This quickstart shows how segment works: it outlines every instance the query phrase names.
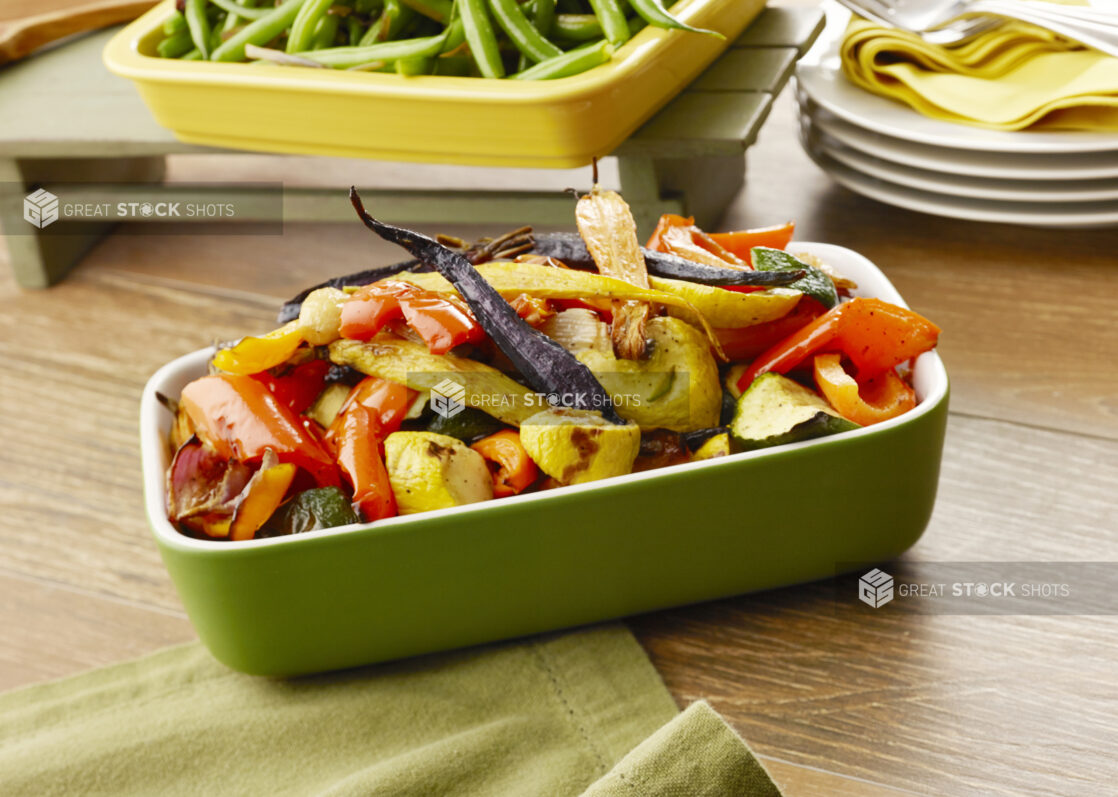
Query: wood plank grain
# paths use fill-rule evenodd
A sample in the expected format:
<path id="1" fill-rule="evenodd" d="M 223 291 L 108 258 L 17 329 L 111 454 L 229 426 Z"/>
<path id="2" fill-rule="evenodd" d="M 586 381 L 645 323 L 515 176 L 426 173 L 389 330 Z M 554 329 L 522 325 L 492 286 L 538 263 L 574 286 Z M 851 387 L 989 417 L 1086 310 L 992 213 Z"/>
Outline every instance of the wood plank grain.
<path id="1" fill-rule="evenodd" d="M 0 689 L 6 690 L 41 681 L 68 676 L 84 670 L 143 655 L 166 646 L 191 640 L 196 636 L 182 612 L 157 611 L 146 607 L 0 572 L 0 616 L 4 617 L 4 643 L 0 648 Z"/>
<path id="2" fill-rule="evenodd" d="M 0 500 L 3 528 L 0 559 L 9 571 L 75 585 L 87 590 L 169 608 L 179 607 L 145 527 L 140 485 L 137 431 L 138 401 L 143 384 L 157 367 L 172 357 L 206 345 L 216 337 L 237 337 L 247 329 L 265 327 L 272 308 L 240 298 L 222 299 L 200 293 L 189 293 L 101 274 L 94 279 L 78 277 L 48 292 L 18 292 L 6 268 L 0 280 L 0 296 L 8 311 L 0 315 L 0 359 L 5 377 L 0 381 L 0 414 L 6 419 L 0 454 Z"/>
<path id="3" fill-rule="evenodd" d="M 829 797 L 902 797 L 916 793 L 906 790 L 897 789 L 862 779 L 852 778 L 816 768 L 808 767 L 764 756 L 758 757 L 782 791 L 785 797 L 818 797 L 823 794 Z"/>

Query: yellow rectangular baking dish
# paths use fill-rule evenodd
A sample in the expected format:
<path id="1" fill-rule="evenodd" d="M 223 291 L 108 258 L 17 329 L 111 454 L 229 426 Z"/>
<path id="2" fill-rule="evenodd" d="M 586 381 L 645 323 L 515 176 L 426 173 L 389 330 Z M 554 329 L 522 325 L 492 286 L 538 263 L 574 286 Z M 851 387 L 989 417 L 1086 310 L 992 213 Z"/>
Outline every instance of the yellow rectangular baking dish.
<path id="1" fill-rule="evenodd" d="M 680 0 L 671 10 L 686 23 L 722 33 L 725 39 L 690 32 L 647 27 L 618 49 L 609 63 L 574 76 L 548 81 L 515 81 L 466 77 L 414 76 L 255 64 L 201 62 L 158 58 L 155 53 L 163 22 L 174 8 L 174 0 L 166 0 L 120 31 L 104 49 L 104 62 L 111 72 L 133 80 L 156 120 L 187 143 L 261 151 L 436 163 L 573 169 L 612 151 L 710 64 L 764 7 L 764 0 Z"/>

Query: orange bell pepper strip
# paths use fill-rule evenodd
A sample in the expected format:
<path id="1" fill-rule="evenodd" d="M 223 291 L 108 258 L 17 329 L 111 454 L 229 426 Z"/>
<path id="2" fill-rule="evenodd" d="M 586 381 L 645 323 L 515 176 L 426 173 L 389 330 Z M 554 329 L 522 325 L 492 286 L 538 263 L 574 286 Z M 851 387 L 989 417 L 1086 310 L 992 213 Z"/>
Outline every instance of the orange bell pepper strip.
<path id="1" fill-rule="evenodd" d="M 916 404 L 915 391 L 892 370 L 885 371 L 861 385 L 843 369 L 840 353 L 818 354 L 814 358 L 814 374 L 816 383 L 822 394 L 836 411 L 849 420 L 862 426 L 868 426 L 897 416 L 914 408 Z"/>
<path id="2" fill-rule="evenodd" d="M 692 247 L 696 247 L 715 255 L 727 265 L 752 266 L 751 251 L 755 246 L 783 249 L 789 244 L 794 232 L 794 222 L 762 228 L 722 233 L 706 233 L 696 226 L 692 217 L 684 217 L 674 214 L 663 214 L 646 245 L 647 249 L 676 254 L 682 257 L 688 257 L 686 250 L 691 249 L 692 258 L 701 257 Z M 680 235 L 682 231 L 688 233 L 691 241 Z"/>
<path id="3" fill-rule="evenodd" d="M 752 264 L 751 251 L 753 247 L 763 247 L 784 250 L 793 237 L 795 226 L 794 222 L 789 221 L 784 224 L 741 231 L 721 233 L 711 233 L 709 237 L 725 249 L 747 263 Z"/>
<path id="4" fill-rule="evenodd" d="M 252 539 L 257 531 L 273 514 L 282 502 L 296 474 L 296 466 L 290 463 L 280 463 L 260 468 L 246 487 L 246 494 L 235 510 L 230 527 L 229 536 L 234 540 L 243 540 Z"/>
<path id="5" fill-rule="evenodd" d="M 694 227 L 694 217 L 683 217 L 676 214 L 663 214 L 660 218 L 654 231 L 646 243 L 645 248 L 655 251 L 667 252 L 668 250 L 664 248 L 662 240 L 665 233 L 672 228 L 690 228 Z"/>
<path id="6" fill-rule="evenodd" d="M 341 422 L 336 437 L 338 464 L 353 490 L 353 504 L 361 513 L 366 521 L 373 521 L 397 515 L 397 506 L 380 449 L 384 434 L 374 412 L 361 403 L 355 402 L 339 417 Z"/>
<path id="7" fill-rule="evenodd" d="M 222 456 L 248 463 L 261 462 L 267 449 L 273 449 L 280 462 L 289 462 L 308 472 L 319 486 L 338 486 L 339 476 L 336 464 L 319 442 L 311 436 L 296 415 L 260 382 L 248 376 L 228 374 L 217 374 L 200 378 L 188 384 L 182 391 L 180 405 L 188 415 L 197 433 Z"/>
<path id="8" fill-rule="evenodd" d="M 535 482 L 538 476 L 538 468 L 521 443 L 518 433 L 508 428 L 475 442 L 471 447 L 485 458 L 490 467 L 494 497 L 502 497 L 518 494 Z"/>
<path id="9" fill-rule="evenodd" d="M 343 425 L 343 417 L 351 406 L 358 404 L 370 411 L 377 423 L 382 438 L 398 430 L 417 393 L 403 385 L 376 377 L 367 377 L 351 389 L 325 436 L 328 447 L 335 448 Z"/>
<path id="10" fill-rule="evenodd" d="M 484 332 L 466 305 L 456 297 L 421 289 L 403 282 L 390 281 L 362 287 L 342 305 L 340 332 L 342 337 L 358 340 L 368 340 L 378 333 L 386 324 L 402 317 L 407 324 L 419 334 L 432 354 L 444 354 L 459 344 L 480 342 L 485 337 Z"/>
<path id="11" fill-rule="evenodd" d="M 714 332 L 726 356 L 732 361 L 743 361 L 753 359 L 802 328 L 825 312 L 824 306 L 813 298 L 804 295 L 789 314 L 775 320 L 742 328 L 715 328 Z"/>
<path id="12" fill-rule="evenodd" d="M 858 382 L 863 383 L 907 360 L 933 348 L 938 340 L 940 328 L 913 311 L 873 298 L 857 298 L 835 307 L 758 356 L 739 380 L 738 387 L 744 392 L 756 377 L 768 371 L 786 373 L 817 352 L 837 351 L 846 355 L 856 367 Z"/>

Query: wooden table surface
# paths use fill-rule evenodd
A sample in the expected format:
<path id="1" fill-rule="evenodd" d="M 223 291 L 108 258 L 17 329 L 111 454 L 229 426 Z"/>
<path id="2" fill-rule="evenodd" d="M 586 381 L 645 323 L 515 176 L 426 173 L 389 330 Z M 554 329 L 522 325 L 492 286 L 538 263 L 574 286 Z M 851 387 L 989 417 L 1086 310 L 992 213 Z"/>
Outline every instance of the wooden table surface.
<path id="1" fill-rule="evenodd" d="M 147 531 L 141 503 L 136 416 L 141 386 L 159 364 L 199 346 L 267 328 L 279 301 L 305 285 L 396 255 L 357 225 L 289 225 L 282 236 L 113 234 L 64 283 L 45 292 L 21 292 L 1 264 L 0 268 L 0 690 L 54 678 L 135 656 L 194 636 Z M 631 625 L 681 705 L 706 697 L 751 743 L 790 795 L 999 794 L 1076 795 L 1114 793 L 1118 772 L 1118 619 L 1113 617 L 937 616 L 836 611 L 829 589 L 816 584 L 634 618 Z M 727 229 L 797 219 L 800 239 L 832 242 L 857 249 L 882 266 L 911 304 L 944 327 L 941 349 L 954 386 L 938 507 L 925 536 L 905 557 L 917 561 L 1118 560 L 1118 232 L 1059 231 L 953 221 L 890 208 L 842 190 L 811 164 L 796 142 L 793 103 L 785 93 L 752 153 L 746 190 L 728 210 Z M 183 179 L 259 175 L 342 186 L 354 178 L 410 181 L 414 167 L 223 156 L 183 157 L 171 170 Z M 524 180 L 526 175 L 466 172 L 435 175 L 450 182 Z"/>

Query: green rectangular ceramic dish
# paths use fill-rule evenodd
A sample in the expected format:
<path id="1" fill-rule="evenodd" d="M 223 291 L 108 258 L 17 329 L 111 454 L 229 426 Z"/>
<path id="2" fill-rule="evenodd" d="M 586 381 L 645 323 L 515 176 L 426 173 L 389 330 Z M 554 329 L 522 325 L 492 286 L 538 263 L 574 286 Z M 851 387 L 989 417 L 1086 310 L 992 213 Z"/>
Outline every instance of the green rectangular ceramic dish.
<path id="1" fill-rule="evenodd" d="M 947 415 L 949 380 L 935 352 L 920 356 L 913 375 L 919 403 L 913 411 L 881 424 L 831 437 L 538 493 L 296 536 L 238 542 L 210 542 L 181 536 L 166 519 L 164 477 L 170 416 L 157 402 L 156 391 L 176 397 L 185 384 L 204 373 L 211 350 L 201 350 L 167 364 L 150 379 L 142 398 L 141 429 L 147 512 L 163 558 L 202 642 L 230 668 L 254 674 L 287 675 L 335 669 L 459 647 L 829 577 L 840 562 L 883 561 L 899 555 L 920 537 L 933 510 Z M 852 251 L 829 245 L 796 243 L 790 250 L 814 253 L 860 284 L 859 294 L 904 303 L 875 265 Z"/>

